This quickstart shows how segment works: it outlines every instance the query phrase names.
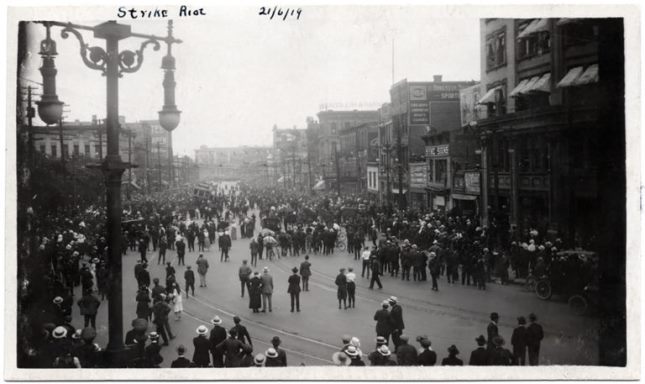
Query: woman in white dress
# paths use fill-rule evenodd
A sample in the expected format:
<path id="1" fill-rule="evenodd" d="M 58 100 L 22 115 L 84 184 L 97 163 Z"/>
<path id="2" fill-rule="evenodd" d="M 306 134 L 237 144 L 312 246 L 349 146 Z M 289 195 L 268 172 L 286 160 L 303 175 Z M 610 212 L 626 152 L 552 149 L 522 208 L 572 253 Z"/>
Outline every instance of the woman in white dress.
<path id="1" fill-rule="evenodd" d="M 173 284 L 173 289 L 172 293 L 173 297 L 173 304 L 174 304 L 173 308 L 175 315 L 175 320 L 177 321 L 181 319 L 181 314 L 183 310 L 183 301 L 181 293 L 181 290 L 178 283 L 176 282 L 174 283 Z"/>

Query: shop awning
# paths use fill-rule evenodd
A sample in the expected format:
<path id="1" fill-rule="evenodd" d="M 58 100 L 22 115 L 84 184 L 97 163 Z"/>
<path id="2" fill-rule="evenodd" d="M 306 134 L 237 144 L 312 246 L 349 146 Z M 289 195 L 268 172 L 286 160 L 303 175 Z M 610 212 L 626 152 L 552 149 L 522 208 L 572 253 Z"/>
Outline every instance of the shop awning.
<path id="1" fill-rule="evenodd" d="M 571 23 L 575 23 L 580 21 L 580 19 L 574 18 L 561 18 L 556 22 L 556 26 L 560 27 Z"/>
<path id="2" fill-rule="evenodd" d="M 558 82 L 557 87 L 568 87 L 574 85 L 574 81 L 581 75 L 583 71 L 583 66 L 578 66 L 580 67 L 575 67 L 569 70 L 565 76 Z"/>
<path id="3" fill-rule="evenodd" d="M 549 30 L 548 29 L 548 19 L 535 19 L 516 37 L 519 39 L 526 38 L 531 34 Z"/>
<path id="4" fill-rule="evenodd" d="M 527 83 L 519 92 L 519 94 L 526 94 L 531 90 L 532 90 L 535 85 L 540 79 L 540 77 L 539 76 L 535 76 L 531 78 Z"/>
<path id="5" fill-rule="evenodd" d="M 511 97 L 515 97 L 520 95 L 520 91 L 524 88 L 529 81 L 531 79 L 524 79 L 513 89 L 509 95 Z"/>
<path id="6" fill-rule="evenodd" d="M 593 64 L 586 69 L 579 77 L 574 80 L 573 85 L 576 86 L 589 84 L 593 83 L 597 83 L 599 79 L 598 74 L 598 64 Z"/>
<path id="7" fill-rule="evenodd" d="M 397 188 L 392 188 L 392 194 L 399 194 L 399 189 Z M 407 194 L 407 189 L 403 189 L 402 193 L 405 194 Z"/>
<path id="8" fill-rule="evenodd" d="M 528 91 L 539 92 L 543 92 L 550 93 L 551 91 L 551 73 L 549 72 L 550 73 L 546 73 L 540 77 L 538 81 L 533 84 L 532 88 L 527 90 Z"/>
<path id="9" fill-rule="evenodd" d="M 323 180 L 319 180 L 313 187 L 312 189 L 317 191 L 326 189 L 325 188 L 325 181 Z"/>
<path id="10" fill-rule="evenodd" d="M 468 195 L 462 194 L 454 193 L 451 195 L 453 199 L 464 200 L 468 200 L 470 201 L 477 200 L 477 196 L 475 195 Z"/>
<path id="11" fill-rule="evenodd" d="M 495 103 L 495 92 L 502 87 L 495 87 L 491 89 L 483 96 L 483 97 L 479 99 L 478 104 L 482 104 Z"/>

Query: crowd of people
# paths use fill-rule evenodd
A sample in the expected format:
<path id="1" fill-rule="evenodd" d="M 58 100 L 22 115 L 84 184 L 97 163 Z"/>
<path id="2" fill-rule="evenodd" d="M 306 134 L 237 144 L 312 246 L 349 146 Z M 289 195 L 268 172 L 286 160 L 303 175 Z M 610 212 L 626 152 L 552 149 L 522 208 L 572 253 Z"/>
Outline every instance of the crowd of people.
<path id="1" fill-rule="evenodd" d="M 135 251 L 140 255 L 134 273 L 138 288 L 136 294 L 136 317 L 125 341 L 130 355 L 128 367 L 158 367 L 161 363 L 160 349 L 175 338 L 168 319 L 172 312 L 177 320 L 182 316 L 184 299 L 195 295 L 195 274 L 191 265 L 185 265 L 182 286 L 174 266 L 184 266 L 185 252 L 203 252 L 217 245 L 221 262 L 229 262 L 229 252 L 238 236 L 249 239 L 250 266 L 245 260 L 239 270 L 242 297 L 248 292 L 249 308 L 253 313 L 272 312 L 273 279 L 268 268 L 254 272 L 258 259 L 306 255 L 299 268 L 294 267 L 288 283 L 292 311 L 300 312 L 299 292 L 308 291 L 311 266 L 308 256 L 347 252 L 362 263 L 361 278 L 371 279 L 369 289 L 382 288 L 381 276 L 415 282 L 432 281 L 432 290 L 439 291 L 439 282 L 444 275 L 447 284 L 469 285 L 484 291 L 490 282 L 508 284 L 512 278 L 525 278 L 530 275 L 549 276 L 554 279 L 592 281 L 597 261 L 592 258 L 561 256 L 558 252 L 567 247 L 556 234 L 529 229 L 522 235 L 500 233 L 493 222 L 490 227 L 480 225 L 477 218 L 439 212 L 397 211 L 387 213 L 357 196 L 340 197 L 310 196 L 288 191 L 240 186 L 218 190 L 206 198 L 195 196 L 191 188 L 134 198 L 123 213 L 122 252 Z M 67 214 L 45 215 L 32 214 L 34 231 L 27 241 L 34 242 L 33 252 L 19 252 L 19 367 L 97 367 L 103 364 L 101 347 L 96 344 L 96 314 L 103 301 L 109 296 L 111 282 L 108 264 L 104 207 L 69 207 Z M 210 334 L 204 325 L 197 329 L 192 360 L 185 357 L 188 348 L 182 345 L 172 366 L 218 367 L 259 366 L 286 366 L 286 357 L 277 337 L 273 347 L 261 354 L 253 353 L 251 338 L 238 317 L 230 331 L 221 327 L 221 319 L 214 317 Z M 375 315 L 377 347 L 367 358 L 371 365 L 434 365 L 428 336 L 419 336 L 420 352 L 407 343 L 400 306 L 392 296 Z M 520 350 L 528 350 L 530 364 L 538 364 L 540 333 L 529 330 L 520 316 L 517 331 L 512 337 L 513 352 L 505 353 L 503 337 L 489 330 L 488 338 L 478 337 L 477 343 L 485 340 L 486 357 L 471 358 L 470 365 L 524 364 L 526 360 Z M 341 268 L 335 280 L 339 309 L 355 308 L 356 274 L 352 268 Z M 332 360 L 339 365 L 365 365 L 359 345 L 352 344 L 351 340 Z M 209 264 L 201 253 L 195 264 L 201 287 L 205 287 Z M 165 265 L 165 284 L 157 277 L 152 277 L 147 269 L 156 257 L 158 265 Z M 71 326 L 74 301 L 84 318 L 84 328 L 76 329 Z M 459 365 L 457 346 L 452 346 L 442 365 Z M 254 233 L 259 220 L 263 228 L 258 235 Z M 75 288 L 80 286 L 81 297 L 75 300 Z M 395 347 L 391 352 L 388 346 L 390 336 Z M 166 259 L 168 249 L 177 257 Z M 530 314 L 531 326 L 537 318 Z M 147 332 L 151 323 L 155 328 L 153 332 Z"/>

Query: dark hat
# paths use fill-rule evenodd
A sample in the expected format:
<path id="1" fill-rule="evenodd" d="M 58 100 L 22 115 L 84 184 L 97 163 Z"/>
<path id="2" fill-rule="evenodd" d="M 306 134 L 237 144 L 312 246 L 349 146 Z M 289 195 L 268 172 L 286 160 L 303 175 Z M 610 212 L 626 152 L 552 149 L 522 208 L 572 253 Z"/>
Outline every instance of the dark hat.
<path id="1" fill-rule="evenodd" d="M 453 344 L 448 348 L 448 352 L 451 354 L 455 355 L 459 354 L 459 351 L 455 345 Z"/>
<path id="2" fill-rule="evenodd" d="M 271 340 L 272 345 L 273 344 L 277 344 L 275 343 L 279 344 L 281 341 L 281 340 L 278 336 L 274 336 Z"/>
<path id="3" fill-rule="evenodd" d="M 297 267 L 293 267 L 292 270 L 293 273 L 297 273 L 298 272 L 298 268 Z"/>
<path id="4" fill-rule="evenodd" d="M 233 317 L 233 320 L 236 324 L 240 322 L 241 321 L 240 317 L 236 315 L 236 316 Z"/>
<path id="5" fill-rule="evenodd" d="M 532 322 L 533 321 L 537 320 L 537 316 L 533 313 L 529 314 L 529 318 Z"/>
<path id="6" fill-rule="evenodd" d="M 423 336 L 419 336 L 415 339 L 421 344 L 422 347 L 426 348 L 431 346 L 431 342 L 428 337 L 429 336 L 424 335 Z"/>
<path id="7" fill-rule="evenodd" d="M 501 336 L 497 335 L 499 336 L 495 336 L 492 341 L 494 345 L 499 347 L 504 345 L 505 343 L 504 339 Z"/>
<path id="8" fill-rule="evenodd" d="M 378 336 L 376 339 L 377 346 L 378 345 L 382 345 L 387 344 L 387 340 L 382 336 Z"/>
<path id="9" fill-rule="evenodd" d="M 482 346 L 486 344 L 486 338 L 482 335 L 480 335 L 475 339 L 478 345 Z"/>
<path id="10" fill-rule="evenodd" d="M 499 319 L 499 317 L 498 313 L 494 312 L 492 314 L 491 312 L 490 318 L 494 320 Z"/>
<path id="11" fill-rule="evenodd" d="M 177 352 L 180 354 L 181 354 L 185 353 L 186 349 L 187 348 L 183 345 L 179 345 L 177 348 Z"/>
<path id="12" fill-rule="evenodd" d="M 526 323 L 526 318 L 523 316 L 519 316 L 518 319 L 518 324 L 521 325 L 525 325 Z"/>

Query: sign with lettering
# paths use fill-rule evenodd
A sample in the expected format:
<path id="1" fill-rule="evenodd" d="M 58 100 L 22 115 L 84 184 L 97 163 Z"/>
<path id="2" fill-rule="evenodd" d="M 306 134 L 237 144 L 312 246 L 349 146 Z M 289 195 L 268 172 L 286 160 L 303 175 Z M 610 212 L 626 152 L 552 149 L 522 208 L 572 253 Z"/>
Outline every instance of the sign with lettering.
<path id="1" fill-rule="evenodd" d="M 410 101 L 410 124 L 415 125 L 422 124 L 426 125 L 430 123 L 430 116 L 429 105 L 427 101 Z"/>
<path id="2" fill-rule="evenodd" d="M 426 156 L 429 157 L 442 157 L 449 156 L 449 144 L 443 144 L 445 145 L 427 146 L 426 149 Z"/>
<path id="3" fill-rule="evenodd" d="M 410 185 L 411 188 L 419 188 L 423 189 L 427 186 L 428 178 L 427 179 L 428 173 L 428 165 L 425 161 L 421 163 L 409 163 Z"/>
<path id="4" fill-rule="evenodd" d="M 464 172 L 465 193 L 472 194 L 481 194 L 480 179 L 480 173 L 475 171 Z"/>
<path id="5" fill-rule="evenodd" d="M 409 95 L 410 101 L 426 101 L 427 99 L 427 89 L 425 85 L 410 85 L 410 93 Z"/>
<path id="6" fill-rule="evenodd" d="M 485 106 L 477 104 L 480 98 L 486 93 L 481 83 L 473 86 L 462 89 L 459 93 L 460 95 L 460 107 L 461 125 L 464 126 L 481 119 L 485 119 L 487 115 L 487 111 Z"/>

